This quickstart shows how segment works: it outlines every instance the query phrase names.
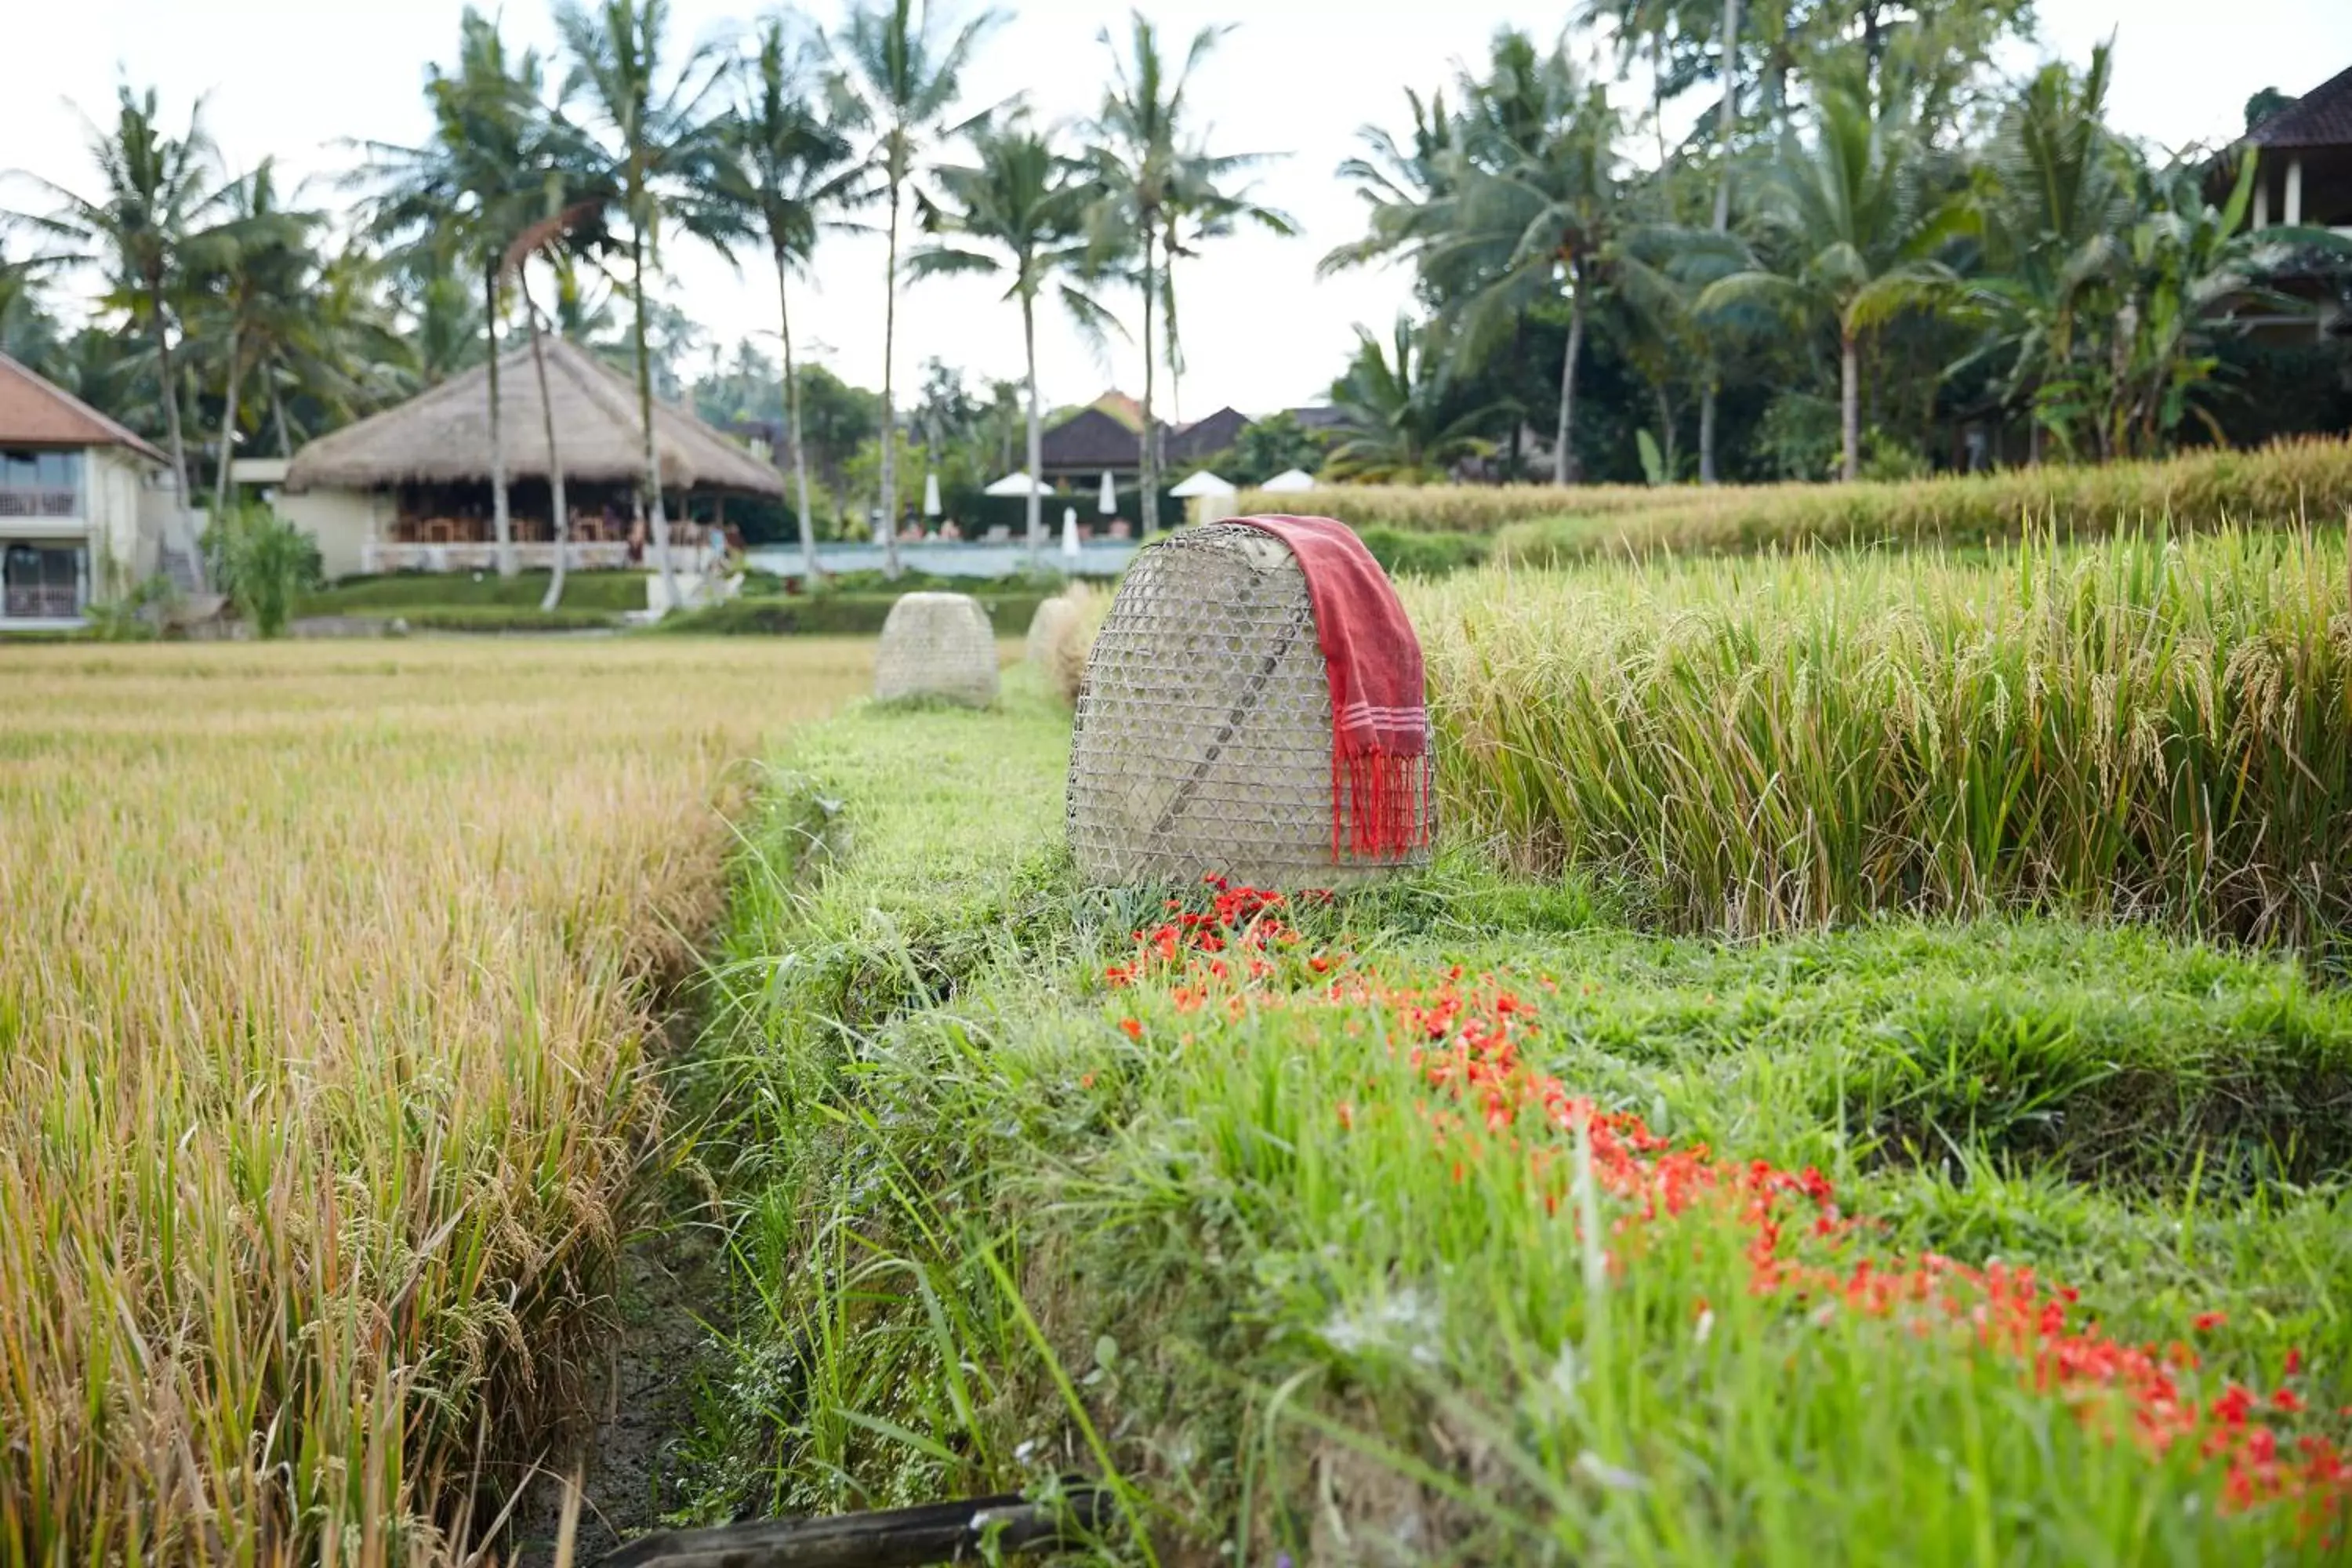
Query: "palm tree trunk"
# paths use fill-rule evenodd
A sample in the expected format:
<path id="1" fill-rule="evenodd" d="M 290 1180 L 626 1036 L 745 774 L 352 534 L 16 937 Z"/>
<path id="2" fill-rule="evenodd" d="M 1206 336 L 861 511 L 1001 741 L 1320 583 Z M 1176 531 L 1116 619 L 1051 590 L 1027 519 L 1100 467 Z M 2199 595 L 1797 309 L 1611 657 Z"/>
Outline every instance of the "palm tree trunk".
<path id="1" fill-rule="evenodd" d="M 781 247 L 773 250 L 779 295 L 779 315 L 784 376 L 785 421 L 796 486 L 798 527 L 806 586 L 815 586 L 817 567 L 802 425 L 800 395 L 789 316 L 787 282 L 788 269 L 786 252 Z"/>
<path id="2" fill-rule="evenodd" d="M 1841 334 L 1841 399 L 1843 458 L 1842 476 L 1846 482 L 1853 482 L 1859 479 L 1859 389 L 1860 374 L 1857 342 L 1852 331 L 1847 330 Z"/>
<path id="3" fill-rule="evenodd" d="M 175 489 L 175 495 L 190 571 L 197 593 L 208 592 L 208 576 L 200 542 L 192 535 L 189 483 L 176 377 L 173 372 L 164 319 L 161 288 L 158 284 L 152 290 L 151 314 Z"/>
<path id="4" fill-rule="evenodd" d="M 1675 482 L 1677 453 L 1676 423 L 1674 411 L 1665 385 L 1661 382 L 1652 387 L 1654 406 L 1660 426 L 1660 438 L 1664 481 L 1669 485 Z"/>
<path id="5" fill-rule="evenodd" d="M 224 407 L 216 464 L 214 514 L 216 518 L 226 515 L 228 500 L 234 437 L 238 410 L 240 340 L 241 327 L 232 323 L 227 346 L 227 371 L 224 394 Z"/>
<path id="6" fill-rule="evenodd" d="M 885 570 L 887 578 L 895 579 L 900 571 L 898 544 L 896 439 L 893 365 L 895 347 L 896 265 L 900 186 L 895 177 L 889 184 L 889 208 L 886 280 L 886 328 L 880 463 L 881 525 L 885 541 Z"/>
<path id="7" fill-rule="evenodd" d="M 1720 235 L 1727 232 L 1731 196 L 1733 144 L 1737 124 L 1738 46 L 1740 0 L 1725 0 L 1723 20 L 1723 94 L 1718 107 L 1719 172 L 1713 210 L 1713 231 Z M 1699 477 L 1702 486 L 1712 486 L 1717 482 L 1717 405 L 1721 381 L 1710 354 L 1707 374 L 1702 385 L 1699 421 Z"/>
<path id="8" fill-rule="evenodd" d="M 649 356 L 646 337 L 646 270 L 641 226 L 633 226 L 631 245 L 635 353 L 643 447 L 643 491 L 649 514 L 656 573 L 661 584 L 663 605 L 675 607 L 677 602 L 669 553 L 669 529 L 661 485 L 654 422 Z"/>
<path id="9" fill-rule="evenodd" d="M 1140 532 L 1147 537 L 1158 528 L 1158 454 L 1154 433 L 1155 358 L 1151 328 L 1157 296 L 1154 282 L 1153 255 L 1156 245 L 1150 222 L 1144 225 L 1143 277 L 1143 342 L 1145 380 L 1142 405 L 1142 429 L 1139 435 Z"/>
<path id="10" fill-rule="evenodd" d="M 1572 258 L 1570 263 L 1571 316 L 1570 331 L 1562 363 L 1559 405 L 1556 433 L 1555 482 L 1562 486 L 1576 482 L 1580 469 L 1572 452 L 1573 419 L 1576 373 L 1585 331 L 1587 303 L 1581 285 L 1580 266 Z"/>
<path id="11" fill-rule="evenodd" d="M 559 606 L 566 582 L 566 557 L 568 546 L 568 498 L 544 357 L 542 337 L 536 309 L 529 291 L 527 276 L 519 265 L 517 271 L 519 293 L 526 310 L 537 387 L 542 405 L 543 427 L 548 457 L 551 496 L 551 538 L 552 542 L 552 565 L 550 584 L 540 606 L 542 613 L 551 613 Z"/>
<path id="12" fill-rule="evenodd" d="M 1704 487 L 1717 484 L 1717 401 L 1720 384 L 1711 371 L 1702 386 L 1699 414 L 1699 480 Z"/>
<path id="13" fill-rule="evenodd" d="M 493 260 L 485 273 L 486 327 L 488 342 L 488 383 L 494 540 L 496 544 L 498 574 L 504 579 L 515 576 L 517 568 L 513 549 L 502 416 L 499 357 L 498 310 L 499 294 L 497 261 Z"/>
<path id="14" fill-rule="evenodd" d="M 286 416 L 282 394 L 273 376 L 269 380 L 273 420 L 282 458 L 290 458 L 292 452 L 289 425 Z"/>
<path id="15" fill-rule="evenodd" d="M 1026 525 L 1032 567 L 1042 565 L 1043 530 L 1039 475 L 1042 465 L 1042 436 L 1034 341 L 1034 294 L 1024 291 L 1022 296 L 1026 373 L 1026 457 L 1029 483 L 1026 502 Z"/>

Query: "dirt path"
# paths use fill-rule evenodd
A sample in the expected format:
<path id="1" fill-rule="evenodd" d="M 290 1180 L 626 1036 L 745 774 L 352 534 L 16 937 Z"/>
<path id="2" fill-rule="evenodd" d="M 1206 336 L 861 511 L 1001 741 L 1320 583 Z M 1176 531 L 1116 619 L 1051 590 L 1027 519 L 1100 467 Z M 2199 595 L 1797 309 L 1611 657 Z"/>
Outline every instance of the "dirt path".
<path id="1" fill-rule="evenodd" d="M 656 1527 L 688 1500 L 681 1485 L 688 1467 L 681 1450 L 698 1432 L 697 1391 L 704 1379 L 724 1371 L 724 1352 L 709 1324 L 722 1315 L 728 1287 L 719 1238 L 707 1225 L 674 1217 L 693 1201 L 681 1192 L 656 1226 L 637 1234 L 624 1248 L 618 1290 L 620 1326 L 595 1381 L 595 1425 L 571 1462 L 584 1460 L 583 1500 L 573 1555 L 575 1564 L 590 1564 L 627 1540 Z M 541 1476 L 520 1508 L 509 1560 L 518 1565 L 552 1564 L 565 1484 L 560 1476 Z"/>

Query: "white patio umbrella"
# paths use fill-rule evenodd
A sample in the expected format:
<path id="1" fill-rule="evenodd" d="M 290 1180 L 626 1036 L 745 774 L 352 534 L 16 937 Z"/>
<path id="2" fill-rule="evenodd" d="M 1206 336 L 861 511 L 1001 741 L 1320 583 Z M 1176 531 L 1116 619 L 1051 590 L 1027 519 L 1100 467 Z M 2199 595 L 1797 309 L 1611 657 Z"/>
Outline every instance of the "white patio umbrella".
<path id="1" fill-rule="evenodd" d="M 1267 492 L 1290 493 L 1307 491 L 1318 488 L 1314 476 L 1294 468 L 1268 479 L 1259 489 Z"/>
<path id="2" fill-rule="evenodd" d="M 938 477 L 935 472 L 927 474 L 924 491 L 923 512 L 926 517 L 935 517 L 940 515 L 942 510 Z"/>
<path id="3" fill-rule="evenodd" d="M 1102 515 L 1108 516 L 1115 515 L 1118 504 L 1115 479 L 1112 472 L 1106 469 L 1101 478 L 1098 499 L 1098 510 Z"/>
<path id="4" fill-rule="evenodd" d="M 1075 507 L 1067 507 L 1065 510 L 1062 527 L 1061 551 L 1065 557 L 1075 560 L 1081 554 L 1077 511 Z"/>
<path id="5" fill-rule="evenodd" d="M 1195 472 L 1168 492 L 1171 498 L 1189 500 L 1199 497 L 1227 497 L 1237 493 L 1236 487 L 1209 470 L 1203 469 Z"/>
<path id="6" fill-rule="evenodd" d="M 982 493 L 992 498 L 1025 497 L 1033 492 L 1042 495 L 1050 493 L 1047 486 L 1033 480 L 1025 471 L 1015 471 L 986 486 Z"/>

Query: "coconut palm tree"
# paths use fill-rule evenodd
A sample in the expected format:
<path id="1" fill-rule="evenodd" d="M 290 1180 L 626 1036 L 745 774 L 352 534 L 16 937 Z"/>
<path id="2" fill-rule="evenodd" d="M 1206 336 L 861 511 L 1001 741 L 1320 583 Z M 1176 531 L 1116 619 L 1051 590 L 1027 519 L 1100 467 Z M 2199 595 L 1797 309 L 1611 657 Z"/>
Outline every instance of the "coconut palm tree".
<path id="1" fill-rule="evenodd" d="M 2102 44 L 2080 76 L 2057 61 L 2037 71 L 2001 116 L 1983 157 L 1969 212 L 1985 266 L 1969 291 L 1988 329 L 1977 354 L 2004 361 L 2000 385 L 2005 397 L 2037 410 L 2029 428 L 2035 459 L 2057 404 L 2042 397 L 2074 356 L 2076 322 L 2084 296 L 2099 279 L 2112 276 L 2123 255 L 2123 237 L 2132 221 L 2136 159 L 2127 144 L 2109 132 L 2103 121 L 2112 49 Z M 2054 434 L 2066 444 L 2072 434 L 2062 421 Z"/>
<path id="2" fill-rule="evenodd" d="M 653 415 L 652 365 L 647 345 L 647 283 L 659 263 L 661 227 L 667 220 L 732 258 L 728 246 L 746 233 L 740 210 L 722 195 L 728 155 L 719 96 L 728 73 L 725 56 L 709 45 L 690 50 L 673 68 L 667 60 L 667 0 L 604 0 L 593 10 L 567 0 L 556 11 L 557 27 L 571 62 L 565 96 L 583 96 L 603 137 L 596 181 L 624 218 L 633 315 L 632 340 L 643 447 L 643 483 L 656 563 L 667 603 L 677 602 Z"/>
<path id="3" fill-rule="evenodd" d="M 1158 526 L 1160 441 L 1155 408 L 1157 355 L 1154 349 L 1153 319 L 1164 317 L 1160 260 L 1186 153 L 1187 89 L 1192 74 L 1230 28 L 1204 26 L 1193 36 L 1178 68 L 1171 73 L 1154 26 L 1139 12 L 1131 13 L 1128 51 L 1123 57 L 1108 28 L 1097 39 L 1112 55 L 1113 76 L 1098 114 L 1087 129 L 1101 195 L 1091 219 L 1097 268 L 1133 268 L 1131 277 L 1142 295 L 1144 385 L 1141 412 L 1141 523 L 1147 533 Z"/>
<path id="4" fill-rule="evenodd" d="M 35 255 L 17 260 L 9 259 L 4 247 L 0 247 L 0 352 L 46 374 L 58 368 L 50 363 L 61 343 L 59 325 L 45 306 L 42 291 L 47 274 L 65 264 L 65 257 Z"/>
<path id="5" fill-rule="evenodd" d="M 35 182 L 60 204 L 56 211 L 31 220 L 41 230 L 95 249 L 109 279 L 108 305 L 124 312 L 135 331 L 143 331 L 153 349 L 154 373 L 179 502 L 185 508 L 190 491 L 173 342 L 179 325 L 175 296 L 184 279 L 184 249 L 191 237 L 206 228 L 225 201 L 215 147 L 203 125 L 201 100 L 191 110 L 186 132 L 175 137 L 161 130 L 159 100 L 153 89 L 136 95 L 126 83 L 118 89 L 117 121 L 110 131 L 88 124 L 87 145 L 100 174 L 95 195 L 85 196 L 48 181 Z M 185 556 L 200 590 L 205 577 L 201 554 L 188 540 Z"/>
<path id="6" fill-rule="evenodd" d="M 1048 134 L 1018 112 L 1000 122 L 977 124 L 969 132 L 976 163 L 935 170 L 940 197 L 919 201 L 921 224 L 934 242 L 909 256 L 908 271 L 913 278 L 971 272 L 1009 278 L 1004 299 L 1018 301 L 1023 321 L 1026 383 L 1026 468 L 1031 482 L 1026 506 L 1026 535 L 1033 562 L 1043 555 L 1043 525 L 1038 482 L 1042 468 L 1042 427 L 1035 352 L 1035 305 L 1048 285 L 1055 287 L 1066 310 L 1088 335 L 1099 342 L 1109 314 L 1080 284 L 1088 266 L 1087 208 L 1092 194 L 1084 168 L 1057 154 Z"/>
<path id="7" fill-rule="evenodd" d="M 310 238 L 325 223 L 324 214 L 281 205 L 272 161 L 265 159 L 249 176 L 230 183 L 222 220 L 190 245 L 191 259 L 199 269 L 190 312 L 218 344 L 222 393 L 222 416 L 216 453 L 214 516 L 225 516 L 241 409 L 241 394 L 249 377 L 262 369 L 272 350 L 307 317 L 319 264 Z"/>
<path id="8" fill-rule="evenodd" d="M 505 254 L 515 235 L 540 214 L 545 201 L 547 140 L 542 67 L 535 49 L 510 58 L 497 24 L 468 6 L 461 19 L 459 60 L 454 72 L 429 67 L 425 96 L 433 120 L 433 135 L 417 148 L 370 142 L 360 179 L 374 186 L 369 226 L 380 239 L 432 254 L 428 270 L 448 257 L 474 268 L 480 283 L 486 332 L 493 524 L 500 575 L 516 575 L 502 418 L 499 332 L 504 315 Z"/>
<path id="9" fill-rule="evenodd" d="M 1255 201 L 1247 184 L 1233 184 L 1234 175 L 1268 161 L 1265 154 L 1213 154 L 1197 144 L 1179 159 L 1169 198 L 1162 207 L 1160 289 L 1172 406 L 1181 407 L 1177 396 L 1179 379 L 1186 367 L 1182 353 L 1176 284 L 1176 262 L 1199 258 L 1205 241 L 1232 237 L 1244 224 L 1286 238 L 1298 233 L 1295 220 L 1286 213 Z"/>
<path id="10" fill-rule="evenodd" d="M 1842 476 L 1851 482 L 1860 471 L 1860 347 L 1864 336 L 1909 309 L 1934 309 L 1956 297 L 1958 277 L 1933 254 L 1953 232 L 1954 214 L 1924 209 L 1906 118 L 1899 103 L 1876 112 L 1852 89 L 1823 89 L 1817 104 L 1815 135 L 1810 146 L 1787 142 L 1760 195 L 1759 218 L 1769 244 L 1787 259 L 1780 271 L 1758 262 L 1709 284 L 1697 300 L 1701 313 L 1716 313 L 1746 302 L 1763 305 L 1795 321 L 1826 323 L 1834 329 L 1840 349 Z"/>
<path id="11" fill-rule="evenodd" d="M 855 138 L 864 106 L 821 76 L 819 52 L 793 39 L 782 17 L 771 17 L 761 26 L 753 54 L 740 64 L 736 105 L 725 126 L 732 159 L 724 190 L 767 242 L 775 272 L 783 372 L 784 426 L 790 449 L 804 575 L 814 582 L 817 565 L 790 299 L 790 278 L 809 266 L 824 231 L 867 196 L 869 167 L 858 159 Z"/>
<path id="12" fill-rule="evenodd" d="M 1331 387 L 1332 406 L 1347 419 L 1347 435 L 1331 451 L 1324 470 L 1331 479 L 1361 482 L 1414 484 L 1442 481 L 1450 464 L 1462 458 L 1486 455 L 1493 447 L 1473 433 L 1496 412 L 1490 407 L 1463 413 L 1448 406 L 1450 391 L 1433 332 L 1401 315 L 1393 327 L 1390 350 L 1364 326 L 1357 325 L 1359 349 L 1347 372 Z"/>
<path id="13" fill-rule="evenodd" d="M 999 19 L 994 11 L 983 11 L 957 28 L 928 0 L 865 0 L 852 6 L 834 47 L 851 89 L 860 96 L 874 139 L 866 157 L 880 181 L 887 205 L 886 310 L 882 401 L 883 435 L 878 486 L 888 575 L 899 571 L 898 549 L 895 378 L 895 327 L 900 216 L 925 146 L 944 132 L 961 94 L 961 78 L 981 38 Z"/>
<path id="14" fill-rule="evenodd" d="M 1477 354 L 1517 324 L 1536 303 L 1566 295 L 1570 321 L 1561 364 L 1554 457 L 1556 482 L 1567 484 L 1578 478 L 1573 424 L 1578 374 L 1593 299 L 1601 289 L 1602 259 L 1623 225 L 1624 192 L 1614 167 L 1621 122 L 1601 83 L 1586 81 L 1561 45 L 1540 56 L 1526 35 L 1507 29 L 1495 39 L 1490 78 L 1464 83 L 1465 101 L 1456 175 L 1419 254 L 1423 273 L 1444 284 L 1448 300 L 1441 324 L 1465 354 Z"/>
<path id="15" fill-rule="evenodd" d="M 541 314 L 530 289 L 529 265 L 534 258 L 543 257 L 558 273 L 560 289 L 563 268 L 572 257 L 609 242 L 595 221 L 605 206 L 602 198 L 593 197 L 552 212 L 516 235 L 502 258 L 502 268 L 513 275 L 526 322 L 536 384 L 541 403 L 549 473 L 551 562 L 550 583 L 539 607 L 549 614 L 560 605 L 566 581 L 569 514 L 566 480 L 547 371 Z M 551 197 L 560 193 L 560 185 L 550 183 Z"/>

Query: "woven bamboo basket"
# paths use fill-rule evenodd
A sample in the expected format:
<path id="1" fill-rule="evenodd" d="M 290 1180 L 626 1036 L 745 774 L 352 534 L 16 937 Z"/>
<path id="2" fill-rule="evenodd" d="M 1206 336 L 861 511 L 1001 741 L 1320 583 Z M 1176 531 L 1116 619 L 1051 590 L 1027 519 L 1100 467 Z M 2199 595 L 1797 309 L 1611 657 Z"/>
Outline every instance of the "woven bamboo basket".
<path id="1" fill-rule="evenodd" d="M 1025 659 L 1031 667 L 1050 676 L 1055 667 L 1060 641 L 1075 626 L 1079 615 L 1077 605 L 1067 598 L 1058 595 L 1042 602 L 1038 606 L 1026 635 Z"/>
<path id="2" fill-rule="evenodd" d="M 882 630 L 877 653 L 875 695 L 878 701 L 931 698 L 984 707 L 996 699 L 999 684 L 997 656 L 992 628 L 984 611 L 971 596 L 949 593 L 921 592 L 904 595 L 893 605 Z"/>
<path id="3" fill-rule="evenodd" d="M 1260 887 L 1292 889 L 1339 886 L 1426 860 L 1426 840 L 1397 860 L 1359 861 L 1334 848 L 1331 708 L 1328 683 L 1304 574 L 1287 546 L 1267 533 L 1235 524 L 1189 529 L 1142 553 L 1129 569 L 1091 651 L 1077 700 L 1066 806 L 1069 837 L 1081 877 L 1095 885 L 1155 880 L 1192 881 L 1211 873 Z M 1430 759 L 1423 758 L 1423 801 L 1432 798 Z"/>

